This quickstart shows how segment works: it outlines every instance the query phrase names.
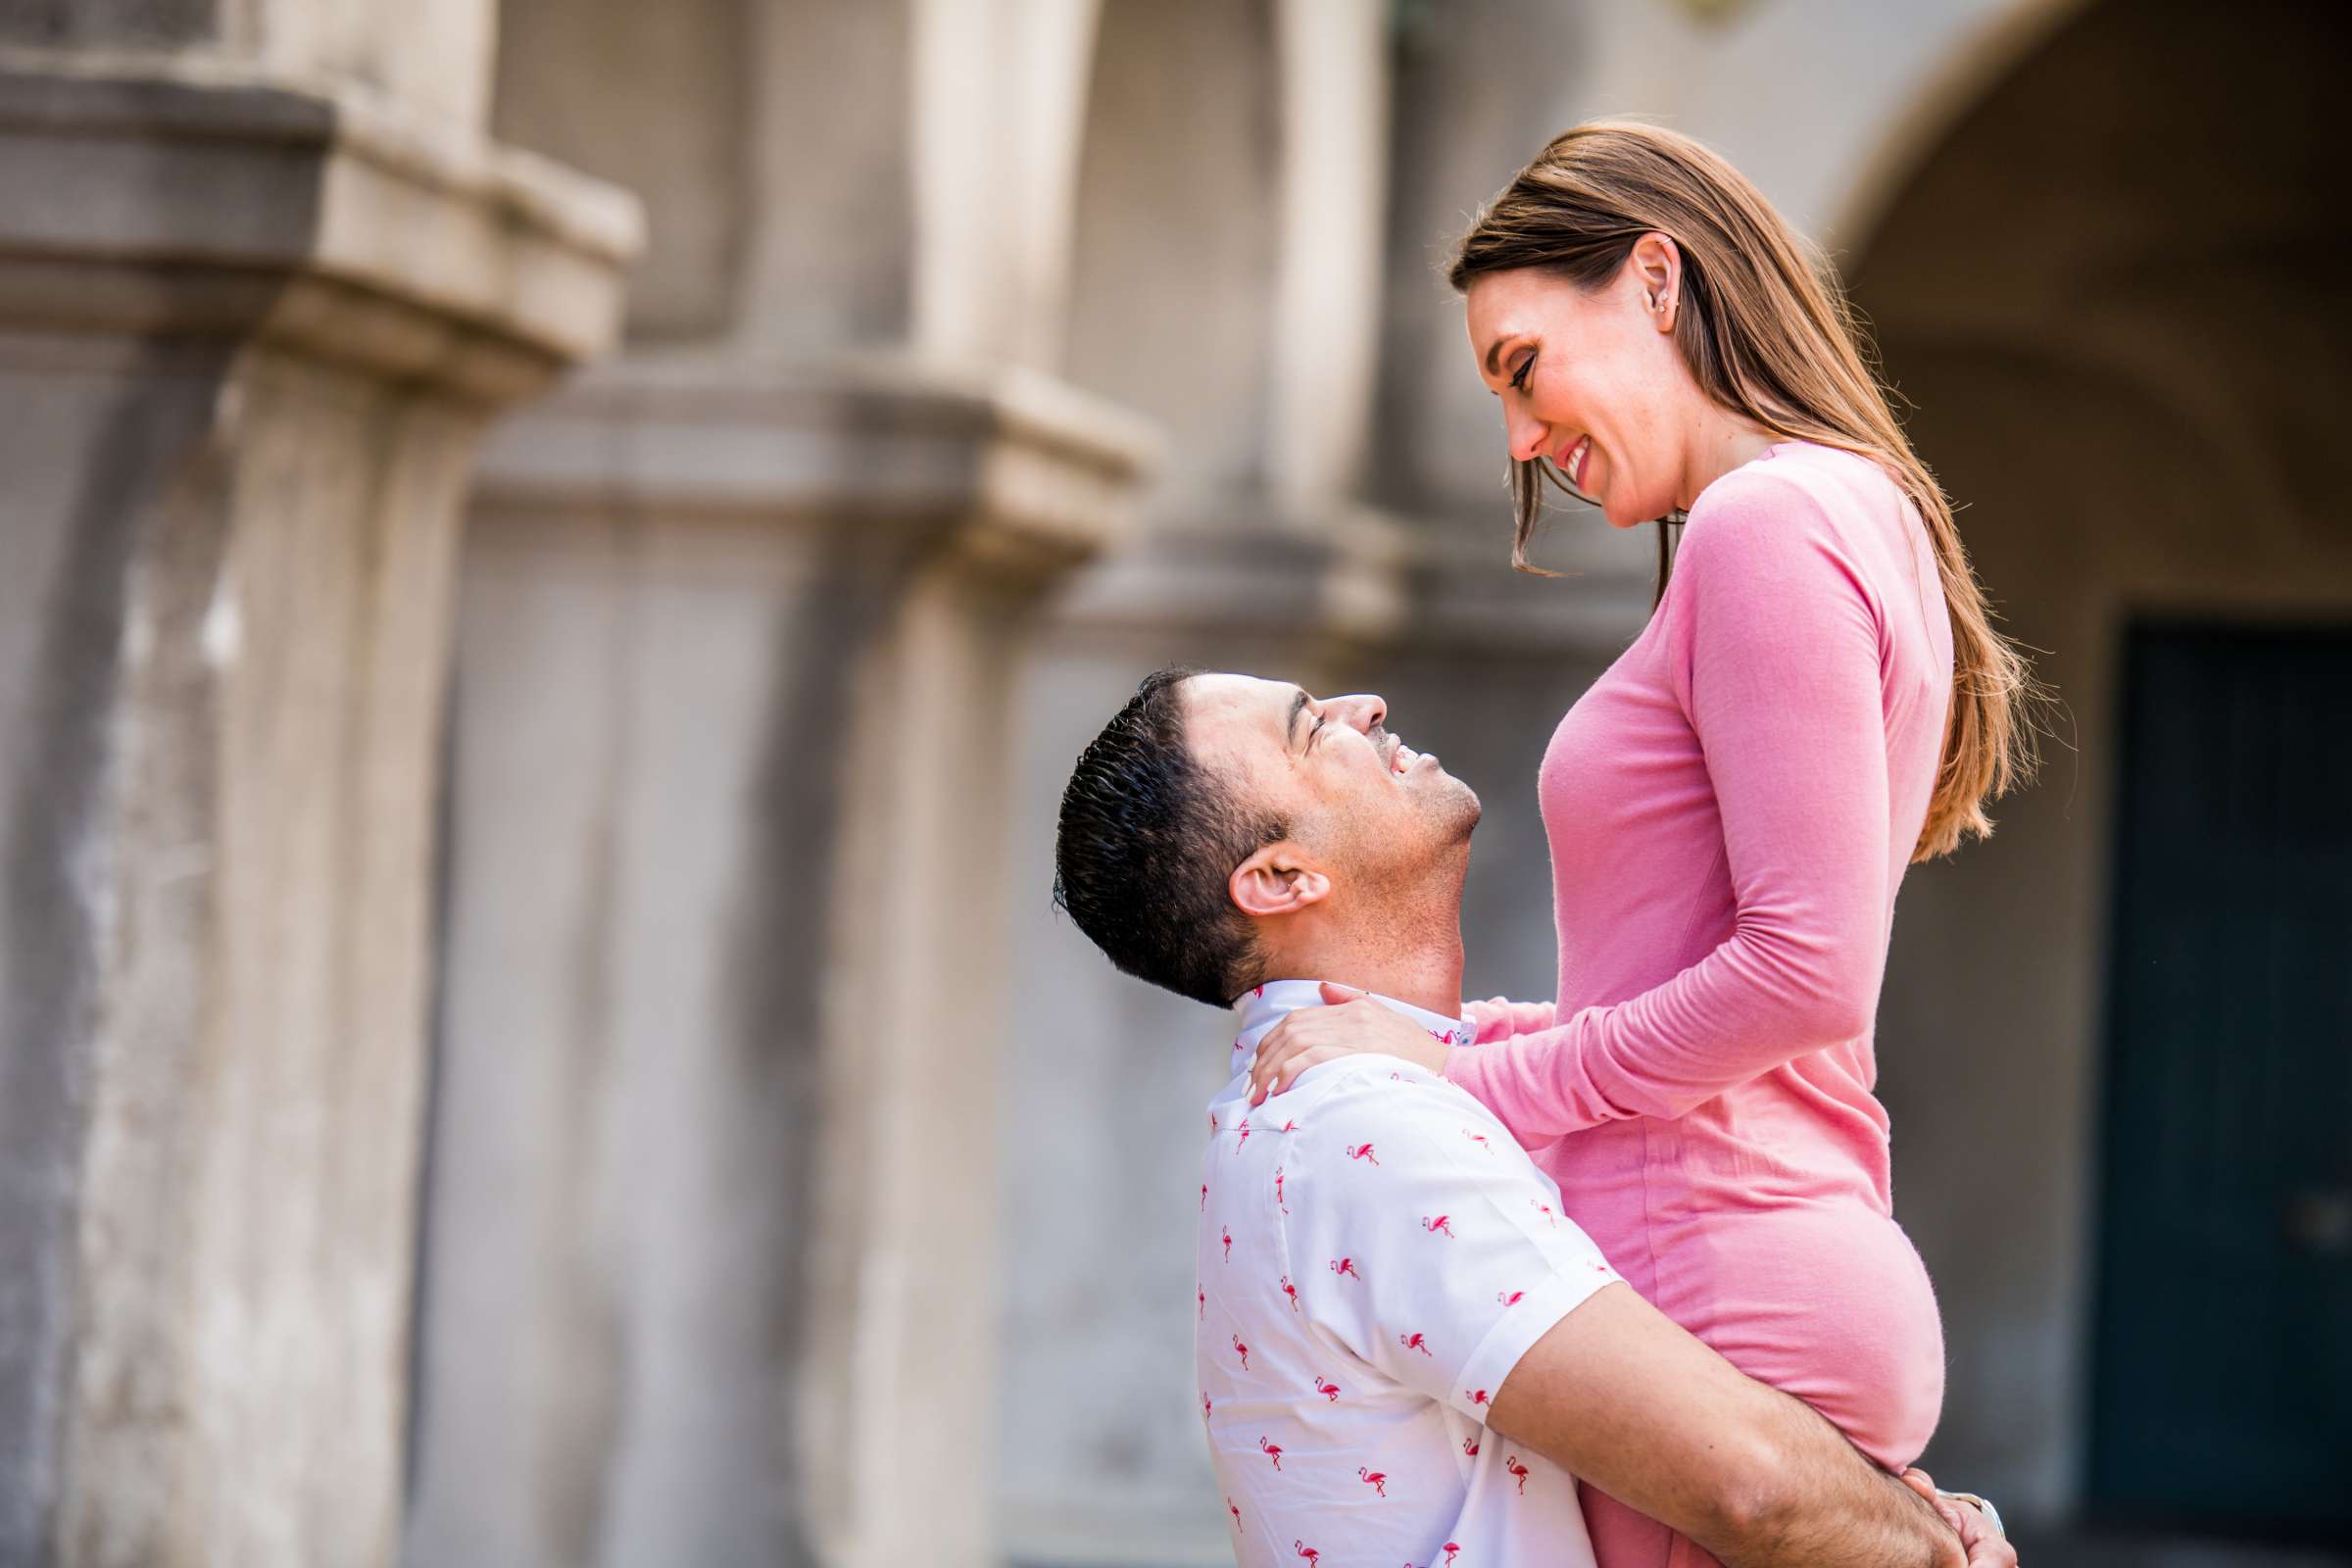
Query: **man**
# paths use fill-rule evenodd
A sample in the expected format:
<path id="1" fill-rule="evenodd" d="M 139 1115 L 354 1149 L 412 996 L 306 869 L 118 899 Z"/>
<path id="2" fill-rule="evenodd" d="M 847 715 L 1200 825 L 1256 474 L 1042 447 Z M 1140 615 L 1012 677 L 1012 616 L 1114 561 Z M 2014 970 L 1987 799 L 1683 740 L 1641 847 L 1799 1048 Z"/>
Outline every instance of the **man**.
<path id="1" fill-rule="evenodd" d="M 1211 1106 L 1200 1192 L 1197 1345 L 1203 1416 L 1239 1562 L 1472 1567 L 1592 1563 L 1572 1478 L 1579 1476 L 1699 1543 L 1732 1568 L 2014 1568 L 2015 1555 L 1982 1515 L 1878 1471 L 1810 1408 L 1741 1375 L 1627 1288 L 1561 1209 L 1559 1195 L 1487 1110 L 1455 1087 L 1397 1058 L 1354 1054 L 1311 1066 L 1281 1099 L 1253 1108 L 1250 1062 L 1258 1041 L 1291 1010 L 1324 1002 L 1322 981 L 1339 982 L 1444 1038 L 1457 1035 L 1462 952 L 1457 911 L 1479 802 L 1468 787 L 1387 732 L 1379 698 L 1314 699 L 1297 687 L 1236 675 L 1166 671 L 1152 676 L 1081 757 L 1061 804 L 1055 900 L 1120 969 L 1214 1006 L 1241 999 L 1233 1081 Z"/>

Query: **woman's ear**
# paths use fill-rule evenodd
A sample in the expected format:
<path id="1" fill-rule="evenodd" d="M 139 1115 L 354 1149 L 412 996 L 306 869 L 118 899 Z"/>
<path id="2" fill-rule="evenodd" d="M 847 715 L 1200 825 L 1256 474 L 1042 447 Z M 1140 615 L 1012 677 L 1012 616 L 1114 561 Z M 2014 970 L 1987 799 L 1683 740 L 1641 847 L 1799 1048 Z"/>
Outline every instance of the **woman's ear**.
<path id="1" fill-rule="evenodd" d="M 1322 902 L 1331 892 L 1330 878 L 1309 860 L 1298 845 L 1286 840 L 1262 847 L 1235 868 L 1229 880 L 1229 896 L 1236 906 L 1252 918 L 1286 915 Z"/>
<path id="2" fill-rule="evenodd" d="M 1660 331 L 1671 330 L 1679 306 L 1680 261 L 1679 249 L 1672 238 L 1656 230 L 1640 237 L 1625 263 L 1639 286 L 1642 306 Z"/>

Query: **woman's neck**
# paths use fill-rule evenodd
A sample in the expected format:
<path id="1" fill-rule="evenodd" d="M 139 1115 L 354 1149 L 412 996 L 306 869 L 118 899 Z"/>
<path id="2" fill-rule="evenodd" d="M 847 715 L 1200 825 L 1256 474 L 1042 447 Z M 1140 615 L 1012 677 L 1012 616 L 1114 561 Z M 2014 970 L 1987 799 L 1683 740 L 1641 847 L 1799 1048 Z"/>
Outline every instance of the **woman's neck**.
<path id="1" fill-rule="evenodd" d="M 1757 459 L 1779 439 L 1745 416 L 1721 409 L 1707 401 L 1704 405 L 1686 458 L 1683 481 L 1678 494 L 1677 506 L 1687 513 L 1705 489 L 1726 474 Z"/>

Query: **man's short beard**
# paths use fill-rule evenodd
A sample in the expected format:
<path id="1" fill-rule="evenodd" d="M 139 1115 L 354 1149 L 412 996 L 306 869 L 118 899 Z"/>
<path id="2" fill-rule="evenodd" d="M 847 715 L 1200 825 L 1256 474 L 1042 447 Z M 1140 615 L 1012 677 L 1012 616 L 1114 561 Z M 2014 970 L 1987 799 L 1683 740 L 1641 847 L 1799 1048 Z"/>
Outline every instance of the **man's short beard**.
<path id="1" fill-rule="evenodd" d="M 1458 808 L 1461 814 L 1456 838 L 1467 843 L 1483 817 L 1483 804 L 1475 792 L 1466 784 L 1461 784 Z"/>

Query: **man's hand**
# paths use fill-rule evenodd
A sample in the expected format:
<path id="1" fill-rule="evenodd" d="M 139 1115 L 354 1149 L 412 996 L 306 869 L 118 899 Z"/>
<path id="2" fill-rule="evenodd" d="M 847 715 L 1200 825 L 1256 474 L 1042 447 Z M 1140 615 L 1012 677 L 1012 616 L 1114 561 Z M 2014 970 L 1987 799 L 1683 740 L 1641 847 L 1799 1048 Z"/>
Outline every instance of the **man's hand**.
<path id="1" fill-rule="evenodd" d="M 1960 1537 L 1970 1568 L 2018 1568 L 2019 1559 L 1999 1526 L 1976 1505 L 1978 1499 L 1940 1492 L 1927 1473 L 1914 1467 L 1904 1471 L 1900 1479 L 1920 1494 Z"/>
<path id="2" fill-rule="evenodd" d="M 1252 1070 L 1251 1106 L 1261 1103 L 1269 1095 L 1283 1093 L 1307 1067 L 1352 1053 L 1374 1053 L 1401 1057 L 1442 1075 L 1449 1047 L 1411 1019 L 1350 988 L 1325 983 L 1322 988 L 1325 1006 L 1293 1010 L 1260 1042 Z"/>

